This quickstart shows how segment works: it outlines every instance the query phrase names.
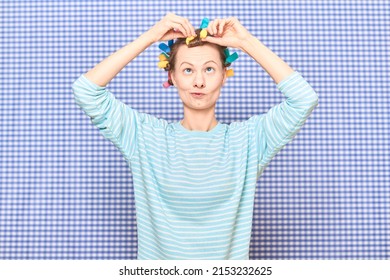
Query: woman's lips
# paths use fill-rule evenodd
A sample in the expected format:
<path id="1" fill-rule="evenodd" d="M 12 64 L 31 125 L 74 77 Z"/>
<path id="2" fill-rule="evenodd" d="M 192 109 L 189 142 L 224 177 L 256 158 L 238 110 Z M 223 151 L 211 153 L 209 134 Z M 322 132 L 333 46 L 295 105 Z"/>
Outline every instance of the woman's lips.
<path id="1" fill-rule="evenodd" d="M 191 93 L 191 95 L 195 98 L 201 98 L 205 96 L 205 94 L 201 93 Z"/>

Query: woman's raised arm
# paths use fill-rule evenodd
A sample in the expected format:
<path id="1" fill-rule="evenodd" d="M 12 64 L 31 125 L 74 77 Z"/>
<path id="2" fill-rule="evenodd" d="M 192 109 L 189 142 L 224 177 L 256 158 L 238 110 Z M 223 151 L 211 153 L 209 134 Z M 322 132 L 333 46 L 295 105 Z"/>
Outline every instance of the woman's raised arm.
<path id="1" fill-rule="evenodd" d="M 226 19 L 218 19 L 211 21 L 207 29 L 209 34 L 214 35 L 214 37 L 208 36 L 202 40 L 221 45 L 240 49 L 252 57 L 272 78 L 276 84 L 277 84 L 294 72 L 294 71 L 290 66 L 263 44 L 244 27 L 236 17 L 230 17 Z"/>
<path id="2" fill-rule="evenodd" d="M 183 38 L 193 35 L 195 31 L 193 27 L 187 19 L 176 15 L 172 13 L 169 13 L 146 32 L 130 43 L 126 45 L 112 54 L 88 71 L 85 75 L 89 80 L 100 86 L 105 86 L 130 62 L 152 44 L 158 41 L 169 40 L 182 37 Z"/>

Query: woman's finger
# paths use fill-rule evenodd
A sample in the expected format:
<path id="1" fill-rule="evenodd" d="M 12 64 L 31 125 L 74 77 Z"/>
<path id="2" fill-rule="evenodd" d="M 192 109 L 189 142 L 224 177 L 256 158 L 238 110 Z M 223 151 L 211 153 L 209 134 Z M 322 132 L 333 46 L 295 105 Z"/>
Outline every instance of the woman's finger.
<path id="1" fill-rule="evenodd" d="M 208 34 L 208 35 L 212 35 L 212 28 L 211 30 L 212 21 L 210 22 L 209 23 L 206 29 Z"/>
<path id="2" fill-rule="evenodd" d="M 178 16 L 173 14 L 172 17 L 171 21 L 175 23 L 175 24 L 179 24 L 185 31 L 186 32 L 181 32 L 188 37 L 193 35 L 195 32 L 195 30 L 191 24 L 188 19 Z M 180 30 L 182 30 L 181 28 Z"/>
<path id="3" fill-rule="evenodd" d="M 189 36 L 193 35 L 195 36 L 196 34 L 195 29 L 188 19 L 186 19 L 186 23 L 189 29 L 190 34 L 189 35 Z"/>
<path id="4" fill-rule="evenodd" d="M 218 32 L 220 36 L 222 36 L 224 28 L 226 21 L 224 20 L 222 20 L 219 25 Z"/>
<path id="5" fill-rule="evenodd" d="M 172 39 L 175 40 L 179 38 L 186 38 L 187 36 L 183 34 L 180 30 L 171 29 L 162 37 L 165 38 L 165 41 L 172 40 Z"/>
<path id="6" fill-rule="evenodd" d="M 208 36 L 200 40 L 207 42 L 220 45 L 221 44 L 220 41 L 221 39 L 216 37 Z"/>
<path id="7" fill-rule="evenodd" d="M 187 32 L 182 25 L 179 24 L 174 22 L 171 22 L 170 26 L 174 33 L 178 35 L 180 35 L 180 33 L 185 36 Z"/>
<path id="8" fill-rule="evenodd" d="M 216 35 L 218 33 L 217 28 L 218 24 L 219 26 L 219 21 L 221 20 L 217 19 L 214 21 L 213 27 L 212 25 L 213 35 Z"/>
<path id="9" fill-rule="evenodd" d="M 214 28 L 214 26 L 216 22 L 216 20 L 212 20 L 214 21 L 209 22 L 209 24 L 207 28 L 208 34 L 212 35 L 212 37 L 215 33 Z"/>

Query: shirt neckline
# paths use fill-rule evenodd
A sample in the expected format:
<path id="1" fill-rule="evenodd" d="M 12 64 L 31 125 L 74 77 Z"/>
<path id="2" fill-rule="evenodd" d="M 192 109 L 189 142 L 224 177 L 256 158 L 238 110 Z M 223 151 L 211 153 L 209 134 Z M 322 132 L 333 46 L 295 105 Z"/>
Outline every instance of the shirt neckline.
<path id="1" fill-rule="evenodd" d="M 187 134 L 194 135 L 202 135 L 206 136 L 214 134 L 219 130 L 221 129 L 222 125 L 218 120 L 218 122 L 216 126 L 209 131 L 208 131 L 189 130 L 183 126 L 180 121 L 177 121 L 176 123 L 176 127 L 181 131 Z"/>

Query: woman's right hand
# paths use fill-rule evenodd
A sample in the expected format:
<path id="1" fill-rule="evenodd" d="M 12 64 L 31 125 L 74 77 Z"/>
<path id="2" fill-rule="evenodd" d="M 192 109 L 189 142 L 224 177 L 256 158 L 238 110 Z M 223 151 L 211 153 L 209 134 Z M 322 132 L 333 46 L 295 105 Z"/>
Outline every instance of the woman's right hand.
<path id="1" fill-rule="evenodd" d="M 173 39 L 182 38 L 186 38 L 192 36 L 196 36 L 195 30 L 187 18 L 181 17 L 172 13 L 167 13 L 163 18 L 152 27 L 148 30 L 148 34 L 150 34 L 152 42 L 163 41 L 168 41 Z"/>

